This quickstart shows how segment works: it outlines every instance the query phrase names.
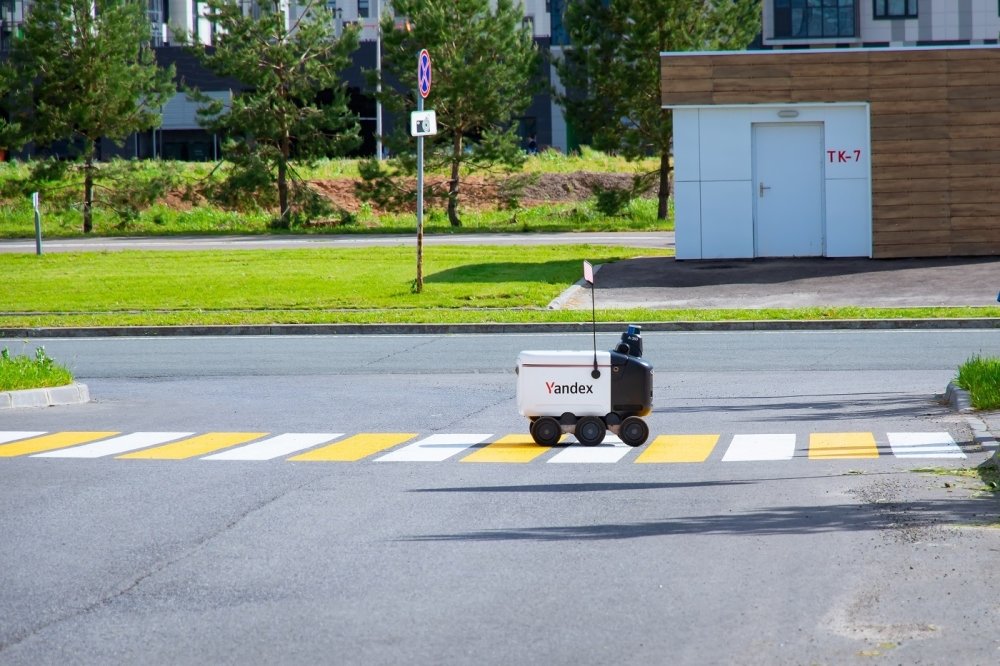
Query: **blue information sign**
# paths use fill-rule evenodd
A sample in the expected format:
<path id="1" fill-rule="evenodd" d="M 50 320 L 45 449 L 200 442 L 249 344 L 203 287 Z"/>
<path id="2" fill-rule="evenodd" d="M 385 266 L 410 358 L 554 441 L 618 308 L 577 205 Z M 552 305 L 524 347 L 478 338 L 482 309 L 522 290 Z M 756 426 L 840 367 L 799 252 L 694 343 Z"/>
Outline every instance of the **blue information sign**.
<path id="1" fill-rule="evenodd" d="M 422 49 L 418 57 L 418 90 L 422 98 L 427 98 L 431 89 L 432 75 L 431 59 L 427 49 Z"/>

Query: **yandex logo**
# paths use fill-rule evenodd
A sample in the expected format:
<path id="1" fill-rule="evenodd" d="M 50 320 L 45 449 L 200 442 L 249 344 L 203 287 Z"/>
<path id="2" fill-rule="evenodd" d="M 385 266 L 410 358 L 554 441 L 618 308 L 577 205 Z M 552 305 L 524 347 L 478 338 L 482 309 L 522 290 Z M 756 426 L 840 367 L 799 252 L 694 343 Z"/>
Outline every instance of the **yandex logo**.
<path id="1" fill-rule="evenodd" d="M 546 389 L 549 394 L 593 394 L 593 385 L 586 385 L 575 382 L 572 384 L 557 384 L 554 382 L 545 382 Z"/>

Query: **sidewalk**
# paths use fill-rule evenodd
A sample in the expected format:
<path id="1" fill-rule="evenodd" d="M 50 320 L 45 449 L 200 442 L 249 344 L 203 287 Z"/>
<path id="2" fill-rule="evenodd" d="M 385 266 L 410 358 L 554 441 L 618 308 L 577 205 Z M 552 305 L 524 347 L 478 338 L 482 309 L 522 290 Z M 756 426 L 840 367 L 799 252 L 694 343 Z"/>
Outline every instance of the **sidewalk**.
<path id="1" fill-rule="evenodd" d="M 683 261 L 660 258 L 637 258 L 602 266 L 596 278 L 596 304 L 598 308 L 705 309 L 746 309 L 856 306 L 874 308 L 996 306 L 1000 284 L 1000 257 L 876 260 L 860 258 L 838 259 L 821 258 Z M 568 309 L 590 309 L 590 295 L 581 290 L 564 298 L 562 306 Z"/>

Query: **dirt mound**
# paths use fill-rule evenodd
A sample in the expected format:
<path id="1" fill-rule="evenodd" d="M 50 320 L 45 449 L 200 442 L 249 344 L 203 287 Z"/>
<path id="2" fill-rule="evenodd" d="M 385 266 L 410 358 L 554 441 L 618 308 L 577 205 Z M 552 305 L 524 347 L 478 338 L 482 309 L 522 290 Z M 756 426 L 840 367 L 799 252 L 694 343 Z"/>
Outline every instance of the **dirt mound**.
<path id="1" fill-rule="evenodd" d="M 632 178 L 631 174 L 588 172 L 573 172 L 569 173 L 547 173 L 530 176 L 489 177 L 478 175 L 464 177 L 460 184 L 460 208 L 466 210 L 494 209 L 500 206 L 509 198 L 513 182 L 522 178 L 525 182 L 516 198 L 524 207 L 548 203 L 584 201 L 593 195 L 593 188 L 598 186 L 606 189 L 632 187 Z M 328 200 L 336 209 L 358 214 L 364 204 L 355 192 L 356 180 L 346 178 L 310 181 L 311 186 Z M 161 201 L 173 209 L 185 210 L 205 201 L 200 197 L 179 189 L 164 196 Z M 447 180 L 442 177 L 428 176 L 426 180 L 427 186 L 444 195 L 447 191 Z M 429 199 L 426 203 L 427 208 L 433 208 L 435 204 Z M 656 196 L 653 188 L 647 196 Z M 384 212 L 374 207 L 376 213 Z"/>
<path id="2" fill-rule="evenodd" d="M 581 201 L 593 196 L 592 188 L 598 185 L 604 188 L 626 188 L 632 185 L 632 175 L 626 174 L 583 172 L 568 173 L 553 173 L 539 174 L 537 180 L 533 179 L 525 185 L 518 199 L 523 205 L 535 205 L 543 203 Z M 501 202 L 507 181 L 503 178 L 491 178 L 473 175 L 464 177 L 461 182 L 459 195 L 461 208 L 468 210 L 478 210 L 497 207 Z M 350 179 L 312 180 L 312 185 L 338 208 L 351 212 L 359 212 L 362 203 L 355 193 L 355 181 Z M 429 177 L 425 180 L 429 186 L 444 192 L 447 187 L 446 180 L 440 177 Z"/>

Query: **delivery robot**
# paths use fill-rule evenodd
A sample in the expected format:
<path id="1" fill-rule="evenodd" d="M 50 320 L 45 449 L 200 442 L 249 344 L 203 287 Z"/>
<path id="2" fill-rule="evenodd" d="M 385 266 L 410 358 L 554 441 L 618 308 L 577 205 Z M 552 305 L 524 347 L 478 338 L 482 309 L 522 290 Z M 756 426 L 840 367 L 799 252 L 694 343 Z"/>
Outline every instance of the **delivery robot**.
<path id="1" fill-rule="evenodd" d="M 602 443 L 608 430 L 630 446 L 640 446 L 648 439 L 649 429 L 642 417 L 651 413 L 652 403 L 653 371 L 652 365 L 642 359 L 642 341 L 639 326 L 630 325 L 613 351 L 521 351 L 517 360 L 517 403 L 520 414 L 530 419 L 529 431 L 536 443 L 543 446 L 556 446 L 564 433 L 572 433 L 584 446 L 594 446 Z"/>

